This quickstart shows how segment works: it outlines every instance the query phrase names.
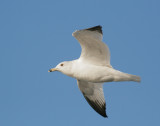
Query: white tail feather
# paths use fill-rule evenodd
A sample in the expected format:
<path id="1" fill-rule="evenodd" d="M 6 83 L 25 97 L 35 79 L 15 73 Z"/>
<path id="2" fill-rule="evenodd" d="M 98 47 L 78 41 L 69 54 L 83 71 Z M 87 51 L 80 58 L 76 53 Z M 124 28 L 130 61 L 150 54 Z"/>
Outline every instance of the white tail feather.
<path id="1" fill-rule="evenodd" d="M 131 80 L 131 81 L 140 82 L 141 80 L 142 79 L 138 76 L 134 75 L 129 75 Z"/>
<path id="2" fill-rule="evenodd" d="M 114 81 L 131 81 L 140 82 L 141 80 L 142 79 L 138 76 L 130 74 L 125 73 L 118 71 L 117 70 L 117 74 L 118 75 L 114 76 Z"/>

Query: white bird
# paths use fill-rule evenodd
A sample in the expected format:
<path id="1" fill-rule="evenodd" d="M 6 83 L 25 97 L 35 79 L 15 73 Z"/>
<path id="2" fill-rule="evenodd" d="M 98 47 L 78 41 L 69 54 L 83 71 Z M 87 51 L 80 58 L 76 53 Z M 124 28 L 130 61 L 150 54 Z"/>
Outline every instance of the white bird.
<path id="1" fill-rule="evenodd" d="M 80 58 L 72 61 L 67 61 L 59 63 L 56 67 L 49 70 L 48 72 L 59 71 L 63 73 L 64 74 L 77 79 L 78 86 L 87 101 L 94 110 L 98 113 L 104 117 L 107 117 L 106 110 L 106 105 L 104 97 L 103 88 L 103 83 L 105 82 L 120 81 L 131 81 L 140 82 L 140 77 L 138 76 L 125 73 L 119 71 L 114 69 L 111 65 L 110 62 L 110 54 L 109 49 L 106 44 L 102 42 L 102 27 L 100 26 L 96 26 L 91 28 L 80 30 L 76 30 L 72 35 L 78 40 L 80 44 L 82 49 Z"/>

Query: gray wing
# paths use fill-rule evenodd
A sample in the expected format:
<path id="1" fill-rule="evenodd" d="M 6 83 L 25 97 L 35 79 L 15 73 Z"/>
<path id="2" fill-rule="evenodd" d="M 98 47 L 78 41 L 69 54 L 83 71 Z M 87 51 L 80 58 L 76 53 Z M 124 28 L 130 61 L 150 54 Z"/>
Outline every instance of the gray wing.
<path id="1" fill-rule="evenodd" d="M 101 26 L 98 26 L 94 27 L 82 30 L 75 31 L 72 35 L 78 40 L 80 44 L 82 49 L 80 59 L 84 61 L 82 62 L 85 62 L 96 65 L 106 66 L 111 67 L 110 62 L 110 54 L 108 46 L 104 43 L 102 41 L 102 28 Z"/>
<path id="2" fill-rule="evenodd" d="M 96 83 L 86 82 L 78 80 L 77 79 L 77 83 L 79 88 L 87 101 L 94 110 L 98 113 L 104 117 L 107 117 L 106 112 L 106 105 L 104 97 L 103 88 L 103 84 L 101 83 Z"/>

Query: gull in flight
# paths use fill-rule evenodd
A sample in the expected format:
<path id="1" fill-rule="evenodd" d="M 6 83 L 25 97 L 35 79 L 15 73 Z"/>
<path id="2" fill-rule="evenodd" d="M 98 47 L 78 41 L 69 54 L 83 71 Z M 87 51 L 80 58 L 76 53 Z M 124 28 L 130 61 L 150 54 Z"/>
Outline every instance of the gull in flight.
<path id="1" fill-rule="evenodd" d="M 131 81 L 140 82 L 140 77 L 138 76 L 129 74 L 116 70 L 111 66 L 110 61 L 110 54 L 108 46 L 103 42 L 102 41 L 102 37 L 103 35 L 101 26 L 97 26 L 90 28 L 81 30 L 77 30 L 71 35 L 73 36 L 77 39 L 80 44 L 82 49 L 81 53 L 80 58 L 72 61 L 66 61 L 59 63 L 56 67 L 49 70 L 48 72 L 58 71 L 63 73 L 64 74 L 74 78 L 78 80 L 77 81 L 78 86 L 84 97 L 92 108 L 98 113 L 104 117 L 107 117 L 106 110 L 106 105 L 104 97 L 103 88 L 103 83 L 105 82 L 120 81 Z"/>

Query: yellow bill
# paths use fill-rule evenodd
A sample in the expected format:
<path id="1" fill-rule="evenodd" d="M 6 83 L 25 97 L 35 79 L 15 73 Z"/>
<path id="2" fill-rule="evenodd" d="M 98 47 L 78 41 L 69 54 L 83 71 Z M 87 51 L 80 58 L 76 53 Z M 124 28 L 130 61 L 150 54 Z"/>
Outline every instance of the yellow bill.
<path id="1" fill-rule="evenodd" d="M 56 71 L 58 70 L 56 68 L 52 68 L 47 72 L 51 72 Z"/>

